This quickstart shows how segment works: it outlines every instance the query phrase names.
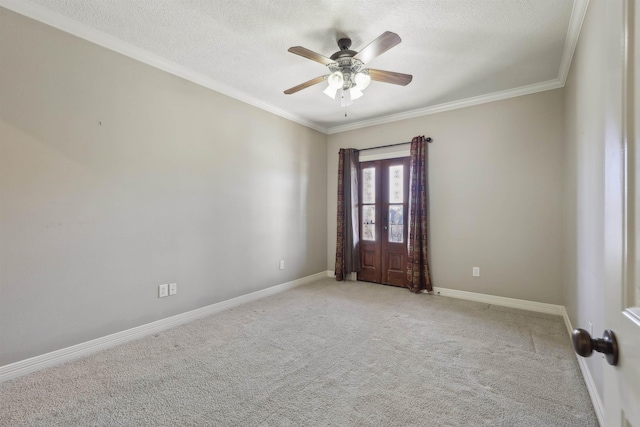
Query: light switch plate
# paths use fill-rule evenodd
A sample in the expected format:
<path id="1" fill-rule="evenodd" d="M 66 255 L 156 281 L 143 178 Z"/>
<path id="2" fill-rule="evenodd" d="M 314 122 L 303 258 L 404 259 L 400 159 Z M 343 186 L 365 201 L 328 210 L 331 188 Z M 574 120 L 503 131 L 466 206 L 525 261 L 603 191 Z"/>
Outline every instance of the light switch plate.
<path id="1" fill-rule="evenodd" d="M 177 294 L 177 283 L 173 283 L 169 284 L 169 295 L 173 295 Z"/>

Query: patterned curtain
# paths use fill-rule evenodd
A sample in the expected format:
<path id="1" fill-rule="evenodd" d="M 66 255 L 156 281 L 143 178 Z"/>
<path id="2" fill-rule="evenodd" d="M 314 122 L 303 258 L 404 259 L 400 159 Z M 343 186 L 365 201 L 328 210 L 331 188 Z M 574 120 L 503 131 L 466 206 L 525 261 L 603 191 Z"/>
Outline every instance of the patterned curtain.
<path id="1" fill-rule="evenodd" d="M 428 262 L 428 203 L 427 144 L 423 135 L 412 139 L 410 151 L 410 177 L 408 247 L 408 264 L 407 269 L 408 287 L 413 293 L 425 289 L 429 291 L 433 290 Z"/>
<path id="2" fill-rule="evenodd" d="M 341 281 L 348 277 L 351 272 L 360 272 L 359 241 L 358 196 L 359 155 L 356 149 L 340 149 L 339 154 L 338 177 L 337 231 L 336 257 L 335 270 L 336 280 Z"/>

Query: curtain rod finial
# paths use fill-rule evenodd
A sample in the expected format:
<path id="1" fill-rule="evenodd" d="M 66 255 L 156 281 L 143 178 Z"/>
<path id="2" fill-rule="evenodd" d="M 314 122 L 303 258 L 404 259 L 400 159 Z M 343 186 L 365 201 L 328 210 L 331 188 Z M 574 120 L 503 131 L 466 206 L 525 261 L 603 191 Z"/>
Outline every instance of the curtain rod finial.
<path id="1" fill-rule="evenodd" d="M 430 143 L 431 141 L 432 143 L 432 138 L 431 137 L 427 137 L 426 140 L 426 142 Z"/>

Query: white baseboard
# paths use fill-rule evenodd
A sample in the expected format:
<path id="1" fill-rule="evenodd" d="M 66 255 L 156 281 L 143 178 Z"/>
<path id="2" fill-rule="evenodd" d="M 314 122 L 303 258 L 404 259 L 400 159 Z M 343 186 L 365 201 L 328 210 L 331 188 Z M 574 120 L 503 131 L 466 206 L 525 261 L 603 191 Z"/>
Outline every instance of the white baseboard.
<path id="1" fill-rule="evenodd" d="M 309 276 L 217 303 L 136 327 L 69 347 L 65 348 L 0 367 L 0 383 L 15 378 L 49 367 L 54 366 L 72 360 L 136 339 L 174 327 L 242 304 L 260 299 L 326 277 L 325 271 Z"/>
<path id="2" fill-rule="evenodd" d="M 214 304 L 103 337 L 0 367 L 0 383 L 18 377 L 72 360 L 136 339 L 174 327 L 242 304 L 260 299 L 326 277 L 335 277 L 334 271 L 327 270 L 316 274 Z M 568 333 L 572 334 L 573 328 L 564 306 L 496 296 L 444 288 L 434 287 L 434 294 L 448 297 L 468 300 L 544 313 L 559 315 L 563 317 Z M 576 356 L 600 424 L 604 425 L 604 415 L 603 404 L 585 360 Z M 354 273 L 349 279 L 356 280 Z"/>
<path id="3" fill-rule="evenodd" d="M 564 306 L 504 297 L 490 295 L 465 291 L 436 287 L 434 287 L 433 294 L 438 295 L 461 299 L 508 307 L 549 314 L 553 314 L 562 316 L 565 311 Z"/>
<path id="4" fill-rule="evenodd" d="M 576 354 L 576 357 L 591 399 L 595 411 L 600 425 L 604 427 L 604 408 L 602 400 L 598 392 L 594 381 L 586 362 L 585 358 L 581 357 Z M 568 333 L 570 337 L 574 329 L 568 316 L 565 309 L 563 316 Z"/>

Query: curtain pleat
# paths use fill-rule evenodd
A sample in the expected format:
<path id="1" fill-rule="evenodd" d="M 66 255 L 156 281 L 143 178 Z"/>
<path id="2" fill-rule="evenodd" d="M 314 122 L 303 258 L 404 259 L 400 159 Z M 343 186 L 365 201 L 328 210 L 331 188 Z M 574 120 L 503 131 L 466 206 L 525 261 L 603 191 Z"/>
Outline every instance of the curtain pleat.
<path id="1" fill-rule="evenodd" d="M 358 192 L 359 155 L 356 149 L 340 149 L 339 154 L 338 177 L 337 224 L 336 258 L 335 269 L 336 280 L 340 281 L 345 279 L 351 272 L 360 272 L 359 241 Z"/>
<path id="2" fill-rule="evenodd" d="M 433 290 L 428 262 L 428 179 L 427 144 L 423 135 L 412 139 L 410 151 L 410 177 L 408 247 L 408 264 L 407 268 L 408 288 L 413 292 L 418 292 L 424 289 L 429 291 Z"/>

